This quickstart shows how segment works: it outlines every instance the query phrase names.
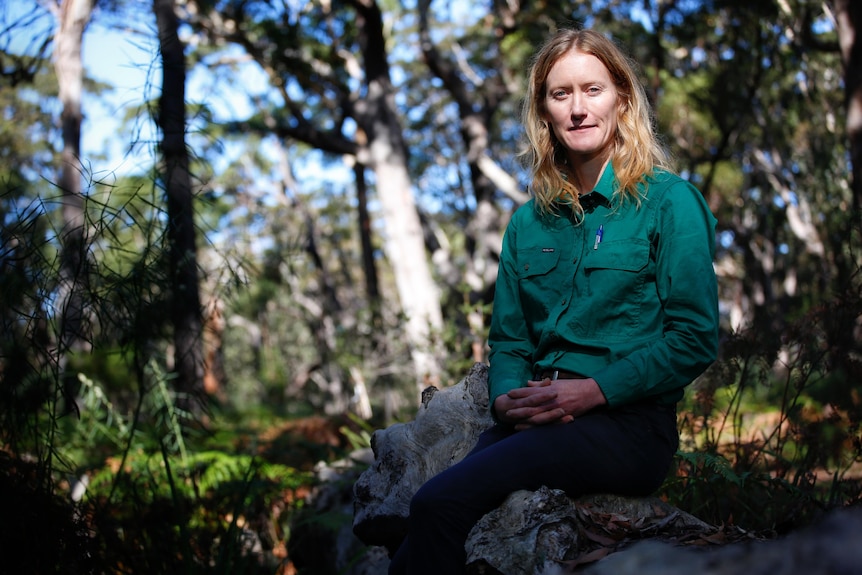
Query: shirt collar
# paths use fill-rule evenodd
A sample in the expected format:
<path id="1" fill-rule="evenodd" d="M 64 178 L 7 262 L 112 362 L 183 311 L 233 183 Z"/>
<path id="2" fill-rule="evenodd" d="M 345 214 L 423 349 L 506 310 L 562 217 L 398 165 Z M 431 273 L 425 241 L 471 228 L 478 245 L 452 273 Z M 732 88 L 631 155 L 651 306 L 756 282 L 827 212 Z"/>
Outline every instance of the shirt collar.
<path id="1" fill-rule="evenodd" d="M 582 209 L 586 212 L 590 212 L 600 205 L 610 208 L 610 201 L 614 194 L 617 183 L 612 163 L 609 161 L 605 167 L 599 181 L 591 192 L 583 195 L 579 199 Z"/>

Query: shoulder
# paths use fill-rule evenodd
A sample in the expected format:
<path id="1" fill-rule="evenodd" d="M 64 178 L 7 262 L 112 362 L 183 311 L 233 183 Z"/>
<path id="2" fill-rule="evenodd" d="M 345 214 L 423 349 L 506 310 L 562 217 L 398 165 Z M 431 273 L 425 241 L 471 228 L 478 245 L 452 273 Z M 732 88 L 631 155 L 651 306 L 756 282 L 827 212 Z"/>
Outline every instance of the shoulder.
<path id="1" fill-rule="evenodd" d="M 535 200 L 532 198 L 525 203 L 519 206 L 513 213 L 509 222 L 509 228 L 518 228 L 531 225 L 531 224 L 540 220 L 541 216 L 538 209 L 538 205 Z"/>
<path id="2" fill-rule="evenodd" d="M 692 183 L 679 175 L 662 169 L 657 169 L 653 174 L 645 178 L 645 192 L 644 197 L 655 206 L 669 202 L 680 206 L 693 205 L 705 206 L 706 202 L 702 192 Z"/>
<path id="3" fill-rule="evenodd" d="M 517 217 L 521 218 L 528 217 L 535 218 L 538 214 L 539 209 L 538 204 L 535 198 L 532 197 L 524 203 L 517 207 L 512 217 Z"/>
<path id="4" fill-rule="evenodd" d="M 510 218 L 505 231 L 504 240 L 511 250 L 515 245 L 534 244 L 541 244 L 545 245 L 555 241 L 560 241 L 561 234 L 571 234 L 573 227 L 571 209 L 566 206 L 560 206 L 558 212 L 544 214 L 540 212 L 536 203 L 531 200 L 517 208 Z"/>
<path id="5" fill-rule="evenodd" d="M 662 170 L 657 171 L 646 180 L 648 187 L 645 202 L 648 210 L 652 213 L 658 227 L 678 229 L 682 226 L 690 231 L 701 228 L 714 231 L 717 221 L 710 208 L 702 192 L 694 185 L 684 178 L 674 173 Z"/>
<path id="6" fill-rule="evenodd" d="M 660 190 L 664 191 L 668 189 L 672 189 L 678 187 L 691 189 L 696 191 L 695 186 L 690 182 L 679 175 L 675 173 L 658 167 L 652 174 L 646 176 L 645 181 L 649 187 L 650 191 L 655 190 Z"/>

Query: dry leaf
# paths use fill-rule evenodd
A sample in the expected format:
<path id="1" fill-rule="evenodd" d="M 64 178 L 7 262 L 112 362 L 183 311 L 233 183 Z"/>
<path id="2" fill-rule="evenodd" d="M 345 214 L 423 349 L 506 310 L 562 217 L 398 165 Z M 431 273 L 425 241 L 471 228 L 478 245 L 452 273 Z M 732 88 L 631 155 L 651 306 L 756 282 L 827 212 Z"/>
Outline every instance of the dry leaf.
<path id="1" fill-rule="evenodd" d="M 589 530 L 582 530 L 582 534 L 589 539 L 594 542 L 604 546 L 614 546 L 619 540 L 613 538 L 604 536 L 593 532 Z"/>

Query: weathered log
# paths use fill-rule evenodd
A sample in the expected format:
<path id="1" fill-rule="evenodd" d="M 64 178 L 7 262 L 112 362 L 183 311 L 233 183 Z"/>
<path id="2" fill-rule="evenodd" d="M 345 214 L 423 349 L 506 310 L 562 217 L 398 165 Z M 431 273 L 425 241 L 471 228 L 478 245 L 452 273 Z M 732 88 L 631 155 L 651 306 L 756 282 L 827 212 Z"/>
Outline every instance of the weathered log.
<path id="1" fill-rule="evenodd" d="M 635 499 L 601 496 L 572 500 L 559 491 L 542 489 L 536 492 L 520 491 L 512 494 L 501 506 L 484 517 L 472 531 L 466 545 L 470 569 L 476 573 L 502 573 L 506 575 L 533 575 L 546 564 L 565 562 L 570 565 L 585 554 L 591 557 L 613 547 L 609 542 L 628 539 L 648 526 L 652 536 L 675 529 L 696 529 L 707 532 L 713 528 L 655 498 Z M 406 533 L 406 522 L 411 497 L 426 480 L 463 458 L 473 446 L 481 432 L 494 424 L 488 410 L 487 366 L 477 363 L 459 384 L 438 391 L 433 388 L 426 389 L 415 420 L 376 431 L 372 438 L 374 461 L 354 485 L 354 533 L 367 545 L 382 546 L 394 553 Z M 614 533 L 595 528 L 594 521 L 607 519 L 623 532 Z M 596 538 L 605 540 L 606 545 L 596 546 Z"/>
<path id="2" fill-rule="evenodd" d="M 419 487 L 430 478 L 463 458 L 472 448 L 481 433 L 493 424 L 488 408 L 487 367 L 477 362 L 462 381 L 454 386 L 440 390 L 430 387 L 423 392 L 421 404 L 413 421 L 396 424 L 373 433 L 371 443 L 375 461 L 360 477 L 354 486 L 354 532 L 365 544 L 383 546 L 393 553 L 405 536 L 410 500 Z"/>
<path id="3" fill-rule="evenodd" d="M 672 540 L 715 534 L 717 529 L 657 498 L 633 498 L 601 494 L 571 499 L 564 492 L 543 487 L 536 491 L 518 491 L 510 495 L 500 507 L 484 516 L 472 530 L 466 544 L 468 573 L 488 575 L 530 575 L 563 569 L 569 571 L 598 560 L 641 539 Z"/>

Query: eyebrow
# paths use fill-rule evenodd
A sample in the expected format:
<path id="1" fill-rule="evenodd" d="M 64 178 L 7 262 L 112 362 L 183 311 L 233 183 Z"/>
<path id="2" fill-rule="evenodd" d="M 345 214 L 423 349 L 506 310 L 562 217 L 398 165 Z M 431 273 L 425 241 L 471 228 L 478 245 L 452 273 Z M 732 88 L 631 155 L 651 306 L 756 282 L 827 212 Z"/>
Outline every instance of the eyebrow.
<path id="1" fill-rule="evenodd" d="M 604 88 L 617 85 L 612 81 L 596 80 L 589 80 L 591 81 L 582 82 L 576 85 L 579 86 L 598 86 Z M 544 92 L 549 92 L 555 88 L 569 87 L 573 84 L 570 82 L 561 82 L 552 84 L 546 81 Z"/>

